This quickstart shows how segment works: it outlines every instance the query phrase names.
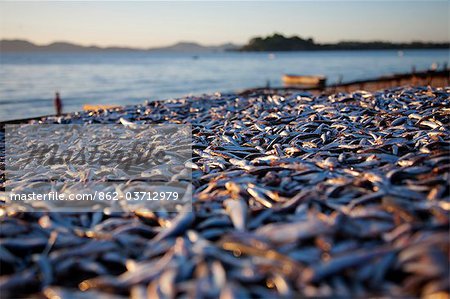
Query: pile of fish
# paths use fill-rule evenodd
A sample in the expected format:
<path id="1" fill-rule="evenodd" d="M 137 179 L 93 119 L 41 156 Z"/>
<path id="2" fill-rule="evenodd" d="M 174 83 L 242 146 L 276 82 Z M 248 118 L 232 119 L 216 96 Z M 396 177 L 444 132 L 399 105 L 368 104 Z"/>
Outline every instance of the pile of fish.
<path id="1" fill-rule="evenodd" d="M 315 96 L 305 92 L 290 93 L 263 91 L 245 96 L 219 94 L 154 102 L 102 111 L 76 113 L 42 119 L 42 123 L 183 123 L 192 125 L 192 160 L 185 162 L 193 169 L 193 211 L 174 213 L 139 211 L 119 213 L 52 213 L 42 212 L 26 213 L 12 209 L 4 202 L 0 208 L 1 219 L 0 248 L 1 269 L 0 290 L 3 297 L 18 297 L 32 294 L 52 298 L 77 298 L 87 296 L 103 298 L 249 298 L 405 296 L 449 296 L 450 135 L 450 88 L 405 87 L 371 93 L 363 91 Z"/>

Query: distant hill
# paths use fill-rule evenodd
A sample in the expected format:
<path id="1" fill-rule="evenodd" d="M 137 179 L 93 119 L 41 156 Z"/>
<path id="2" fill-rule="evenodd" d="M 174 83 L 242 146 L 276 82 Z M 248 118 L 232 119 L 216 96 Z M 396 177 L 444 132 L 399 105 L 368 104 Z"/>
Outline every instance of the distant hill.
<path id="1" fill-rule="evenodd" d="M 206 46 L 191 42 L 181 42 L 168 47 L 150 48 L 146 49 L 126 47 L 109 47 L 87 46 L 83 46 L 66 42 L 56 42 L 45 45 L 37 45 L 31 42 L 24 40 L 0 40 L 0 52 L 143 52 L 147 51 L 168 52 L 219 52 L 238 49 L 239 47 L 233 44 L 227 44 L 216 46 Z"/>
<path id="2" fill-rule="evenodd" d="M 265 37 L 256 37 L 251 39 L 248 44 L 245 45 L 238 49 L 238 51 L 256 51 L 254 52 L 265 51 L 271 52 L 280 51 L 303 51 L 326 50 L 365 50 L 388 49 L 445 49 L 450 47 L 450 43 L 433 43 L 423 42 L 401 43 L 396 43 L 380 41 L 367 42 L 345 41 L 333 44 L 321 44 L 315 43 L 313 39 L 303 39 L 297 36 L 287 37 L 280 34 L 275 34 Z"/>
<path id="3" fill-rule="evenodd" d="M 45 45 L 38 45 L 26 40 L 0 40 L 0 52 L 104 52 L 144 52 L 148 51 L 159 52 L 179 52 L 202 53 L 232 51 L 252 51 L 256 52 L 263 51 L 271 52 L 282 51 L 304 51 L 327 50 L 361 50 L 394 49 L 398 50 L 409 49 L 449 49 L 450 43 L 430 43 L 426 42 L 396 43 L 380 41 L 367 42 L 349 41 L 344 41 L 332 44 L 325 44 L 315 43 L 313 39 L 304 39 L 297 36 L 287 37 L 280 34 L 275 34 L 265 37 L 258 37 L 252 38 L 245 46 L 239 46 L 229 43 L 216 46 L 206 46 L 192 42 L 180 42 L 170 46 L 154 48 L 111 47 L 85 46 L 67 42 L 56 42 Z"/>
<path id="4" fill-rule="evenodd" d="M 204 46 L 197 43 L 189 42 L 180 42 L 171 46 L 158 48 L 152 48 L 148 49 L 149 51 L 180 52 L 220 52 L 232 50 L 236 50 L 240 47 L 229 43 L 217 46 Z"/>

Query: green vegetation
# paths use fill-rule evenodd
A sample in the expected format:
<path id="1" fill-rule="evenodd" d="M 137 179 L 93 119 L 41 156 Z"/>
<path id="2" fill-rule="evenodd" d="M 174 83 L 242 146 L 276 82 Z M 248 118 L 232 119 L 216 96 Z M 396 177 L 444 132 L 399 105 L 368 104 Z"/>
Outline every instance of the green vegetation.
<path id="1" fill-rule="evenodd" d="M 241 48 L 240 50 L 245 51 L 289 51 L 308 50 L 312 50 L 317 48 L 317 46 L 311 38 L 306 40 L 296 36 L 290 37 L 285 37 L 280 34 L 272 34 L 274 35 L 263 38 L 260 37 L 252 38 L 249 43 Z"/>
<path id="2" fill-rule="evenodd" d="M 450 44 L 448 43 L 431 43 L 423 42 L 401 43 L 396 43 L 379 41 L 367 42 L 344 41 L 334 44 L 321 44 L 315 43 L 313 39 L 303 39 L 297 36 L 287 37 L 277 33 L 264 38 L 260 37 L 256 37 L 251 39 L 248 44 L 238 49 L 240 51 L 266 51 L 270 52 L 279 51 L 301 51 L 324 50 L 364 50 L 387 49 L 394 49 L 398 50 L 403 49 L 442 49 L 449 48 Z"/>

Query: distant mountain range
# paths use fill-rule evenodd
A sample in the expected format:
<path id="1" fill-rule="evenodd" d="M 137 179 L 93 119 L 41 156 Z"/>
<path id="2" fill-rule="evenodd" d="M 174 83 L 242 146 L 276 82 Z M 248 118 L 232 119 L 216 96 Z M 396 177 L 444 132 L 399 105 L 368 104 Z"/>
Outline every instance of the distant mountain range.
<path id="1" fill-rule="evenodd" d="M 197 53 L 218 52 L 231 51 L 254 52 L 266 51 L 266 52 L 289 51 L 306 51 L 329 50 L 375 50 L 392 49 L 396 50 L 413 49 L 448 49 L 450 45 L 448 42 L 439 43 L 423 42 L 399 43 L 380 41 L 365 42 L 355 41 L 344 41 L 336 43 L 324 44 L 316 43 L 312 38 L 304 39 L 297 36 L 287 37 L 276 33 L 270 36 L 252 38 L 245 46 L 240 46 L 230 43 L 214 46 L 206 46 L 193 42 L 180 42 L 170 46 L 154 48 L 111 47 L 85 46 L 67 42 L 56 42 L 45 45 L 38 45 L 26 40 L 0 40 L 0 52 L 151 52 L 175 52 Z"/>
<path id="2" fill-rule="evenodd" d="M 220 52 L 239 49 L 239 46 L 229 43 L 217 46 L 206 46 L 191 42 L 180 42 L 171 46 L 155 48 L 149 48 L 145 49 L 141 48 L 123 47 L 109 47 L 87 46 L 83 46 L 67 42 L 56 42 L 45 45 L 37 45 L 31 42 L 24 40 L 0 40 L 0 52 L 143 52 L 147 51 L 158 52 L 191 52 L 195 53 L 214 52 Z"/>

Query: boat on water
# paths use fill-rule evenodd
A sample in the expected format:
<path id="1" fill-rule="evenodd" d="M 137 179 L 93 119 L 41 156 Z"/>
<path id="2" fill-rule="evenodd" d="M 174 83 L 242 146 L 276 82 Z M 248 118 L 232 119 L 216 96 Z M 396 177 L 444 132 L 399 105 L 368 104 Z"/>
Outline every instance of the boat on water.
<path id="1" fill-rule="evenodd" d="M 283 85 L 288 86 L 305 87 L 312 88 L 325 88 L 326 82 L 326 78 L 325 76 L 317 75 L 300 75 L 286 74 L 282 76 Z"/>
<path id="2" fill-rule="evenodd" d="M 120 105 L 111 105 L 105 104 L 107 105 L 95 104 L 86 104 L 84 105 L 83 106 L 83 110 L 86 111 L 94 111 L 103 110 L 112 109 L 120 107 Z"/>

